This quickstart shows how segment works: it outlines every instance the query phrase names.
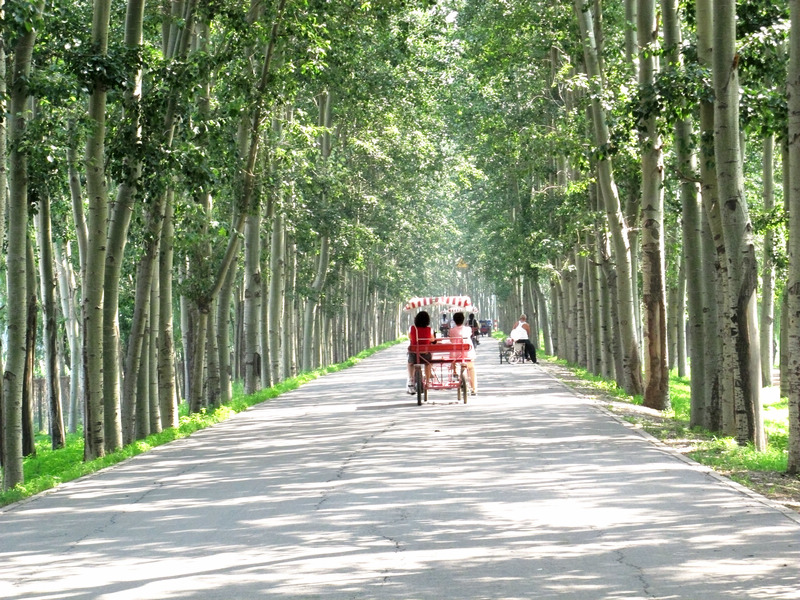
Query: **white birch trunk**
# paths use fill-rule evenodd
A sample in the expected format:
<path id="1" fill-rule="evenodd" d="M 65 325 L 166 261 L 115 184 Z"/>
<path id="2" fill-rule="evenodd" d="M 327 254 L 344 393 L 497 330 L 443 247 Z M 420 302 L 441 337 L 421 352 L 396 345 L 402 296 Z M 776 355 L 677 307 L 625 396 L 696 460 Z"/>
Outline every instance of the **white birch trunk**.
<path id="1" fill-rule="evenodd" d="M 639 122 L 640 136 L 642 179 L 642 213 L 641 226 L 644 321 L 645 363 L 645 385 L 643 402 L 644 406 L 658 410 L 669 409 L 669 376 L 667 364 L 666 325 L 666 301 L 663 232 L 663 167 L 660 136 L 656 117 L 653 113 Z M 637 36 L 639 51 L 639 69 L 638 80 L 641 91 L 651 89 L 658 66 L 656 59 L 658 49 L 658 28 L 656 22 L 655 0 L 638 0 Z M 645 96 L 641 101 L 646 107 L 649 98 Z"/>
<path id="2" fill-rule="evenodd" d="M 261 218 L 260 210 L 256 209 L 253 213 L 247 216 L 246 220 L 244 241 L 245 251 L 244 284 L 244 393 L 249 395 L 257 391 L 260 379 L 258 370 L 260 366 L 260 355 L 258 346 L 260 314 L 262 297 L 261 264 L 261 242 L 260 238 Z"/>
<path id="3" fill-rule="evenodd" d="M 27 308 L 28 285 L 27 276 L 28 198 L 28 158 L 23 149 L 22 143 L 27 127 L 30 93 L 28 85 L 36 30 L 32 29 L 20 36 L 14 49 L 10 79 L 8 107 L 8 135 L 10 144 L 8 182 L 8 230 L 6 263 L 7 269 L 7 358 L 3 374 L 2 401 L 0 416 L 3 430 L 0 442 L 2 446 L 3 489 L 7 490 L 24 481 L 23 462 L 23 394 L 26 356 Z M 37 5 L 37 12 L 41 12 L 41 5 Z"/>
<path id="4" fill-rule="evenodd" d="M 743 445 L 752 441 L 757 450 L 764 450 L 766 443 L 761 412 L 761 383 L 759 338 L 756 303 L 757 267 L 752 229 L 743 190 L 743 171 L 739 133 L 739 101 L 738 58 L 735 47 L 735 0 L 718 0 L 714 4 L 713 28 L 714 32 L 713 77 L 715 93 L 715 156 L 724 240 L 728 262 L 728 308 L 731 318 L 729 324 L 735 355 L 732 384 L 737 442 Z"/>
<path id="5" fill-rule="evenodd" d="M 109 210 L 105 171 L 105 154 L 104 150 L 107 91 L 100 82 L 95 81 L 90 95 L 88 115 L 91 130 L 86 142 L 85 163 L 86 186 L 89 205 L 87 228 L 87 250 L 86 267 L 83 276 L 83 330 L 85 381 L 84 457 L 87 461 L 105 455 L 104 374 L 103 300 L 107 235 L 107 223 Z M 110 0 L 95 0 L 92 30 L 92 41 L 100 55 L 107 55 L 110 8 Z"/>
<path id="6" fill-rule="evenodd" d="M 159 247 L 159 326 L 158 373 L 160 414 L 162 429 L 178 426 L 178 396 L 175 363 L 173 315 L 173 281 L 174 231 L 173 210 L 174 192 L 169 190 L 167 194 L 161 243 Z"/>
<path id="7" fill-rule="evenodd" d="M 81 363 L 81 357 L 80 324 L 77 312 L 76 285 L 74 273 L 70 260 L 71 252 L 71 246 L 69 242 L 56 241 L 54 248 L 58 278 L 59 297 L 61 301 L 61 307 L 65 322 L 64 327 L 69 347 L 70 361 L 69 365 L 70 379 L 70 394 L 67 412 L 67 432 L 72 433 L 77 432 L 78 418 L 78 402 L 82 395 L 82 387 L 83 369 Z"/>
<path id="8" fill-rule="evenodd" d="M 788 380 L 789 402 L 789 412 L 788 473 L 795 475 L 800 473 L 800 0 L 790 0 L 791 31 L 790 36 L 790 59 L 787 80 L 788 102 L 788 143 L 789 195 L 789 269 L 787 285 L 788 321 L 787 344 L 788 358 L 788 368 L 784 374 Z"/>
<path id="9" fill-rule="evenodd" d="M 272 223 L 270 253 L 270 283 L 268 324 L 270 343 L 270 366 L 272 382 L 277 383 L 286 377 L 281 368 L 283 363 L 282 356 L 286 350 L 282 343 L 281 329 L 285 326 L 284 320 L 285 292 L 285 231 L 282 208 L 276 210 Z"/>
<path id="10" fill-rule="evenodd" d="M 66 444 L 60 389 L 60 373 L 57 346 L 57 311 L 56 288 L 57 284 L 54 266 L 53 247 L 49 196 L 45 194 L 40 197 L 39 208 L 35 218 L 39 251 L 39 271 L 43 317 L 43 341 L 45 360 L 45 376 L 51 440 L 52 449 L 63 448 Z"/>
<path id="11" fill-rule="evenodd" d="M 772 387 L 772 373 L 774 361 L 774 316 L 775 270 L 773 257 L 774 247 L 774 232 L 773 228 L 768 228 L 764 235 L 763 248 L 764 261 L 762 267 L 762 296 L 760 326 L 760 341 L 762 380 L 762 387 Z M 774 157 L 775 135 L 768 135 L 763 141 L 763 162 L 762 166 L 763 196 L 764 211 L 768 213 L 774 208 Z"/>
<path id="12" fill-rule="evenodd" d="M 155 257 L 154 272 L 152 276 L 150 306 L 150 334 L 147 341 L 148 363 L 148 370 L 147 383 L 149 387 L 148 395 L 150 404 L 149 409 L 150 421 L 149 428 L 151 433 L 157 433 L 162 431 L 162 421 L 160 412 L 161 408 L 159 390 L 159 370 L 158 353 L 159 339 L 161 335 L 160 324 L 160 278 L 158 256 Z"/>

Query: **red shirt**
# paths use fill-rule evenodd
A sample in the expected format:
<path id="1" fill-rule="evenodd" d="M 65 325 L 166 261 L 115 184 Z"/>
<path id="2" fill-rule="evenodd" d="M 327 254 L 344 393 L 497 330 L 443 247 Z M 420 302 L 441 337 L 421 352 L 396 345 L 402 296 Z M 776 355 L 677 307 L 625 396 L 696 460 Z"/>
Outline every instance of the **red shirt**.
<path id="1" fill-rule="evenodd" d="M 409 333 L 410 344 L 413 345 L 430 343 L 435 339 L 431 327 L 422 327 L 412 326 Z"/>

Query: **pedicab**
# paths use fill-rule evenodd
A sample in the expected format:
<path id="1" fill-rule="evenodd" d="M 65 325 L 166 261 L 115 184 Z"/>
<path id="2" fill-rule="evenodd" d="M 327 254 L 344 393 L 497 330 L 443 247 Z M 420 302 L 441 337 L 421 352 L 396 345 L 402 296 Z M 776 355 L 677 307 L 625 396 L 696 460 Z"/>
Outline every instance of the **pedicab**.
<path id="1" fill-rule="evenodd" d="M 436 331 L 432 340 L 409 345 L 409 352 L 415 356 L 413 383 L 418 405 L 428 401 L 429 390 L 440 390 L 455 389 L 458 401 L 466 404 L 468 394 L 467 365 L 471 360 L 468 355 L 472 347 L 471 343 L 464 339 L 444 337 L 436 337 Z M 403 309 L 407 312 L 413 310 L 436 306 L 447 309 L 466 310 L 473 307 L 469 296 L 439 296 L 437 297 L 417 297 L 410 299 Z"/>

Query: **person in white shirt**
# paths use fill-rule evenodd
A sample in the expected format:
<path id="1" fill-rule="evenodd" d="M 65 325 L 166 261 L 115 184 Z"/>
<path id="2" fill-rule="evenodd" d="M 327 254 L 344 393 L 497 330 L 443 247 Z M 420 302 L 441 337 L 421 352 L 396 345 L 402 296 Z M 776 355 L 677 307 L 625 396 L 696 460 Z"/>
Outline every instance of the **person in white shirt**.
<path id="1" fill-rule="evenodd" d="M 449 338 L 460 338 L 469 343 L 470 347 L 467 356 L 468 362 L 466 363 L 468 374 L 469 383 L 471 391 L 471 395 L 477 395 L 477 377 L 474 362 L 476 356 L 476 352 L 471 340 L 472 334 L 472 328 L 464 325 L 464 312 L 457 312 L 453 314 L 454 327 L 450 328 Z"/>
<path id="2" fill-rule="evenodd" d="M 531 330 L 530 326 L 527 322 L 527 316 L 523 313 L 515 324 L 509 336 L 515 341 L 524 341 L 526 358 L 527 357 L 532 363 L 537 364 L 536 349 L 531 339 Z"/>

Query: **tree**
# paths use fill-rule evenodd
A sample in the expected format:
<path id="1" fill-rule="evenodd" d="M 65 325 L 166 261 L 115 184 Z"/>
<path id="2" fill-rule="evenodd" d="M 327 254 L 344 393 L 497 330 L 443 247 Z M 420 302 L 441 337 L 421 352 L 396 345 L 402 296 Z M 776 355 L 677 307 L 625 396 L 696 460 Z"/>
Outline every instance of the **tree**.
<path id="1" fill-rule="evenodd" d="M 653 90 L 655 79 L 658 30 L 656 23 L 655 0 L 639 0 L 638 11 L 639 83 L 641 98 L 640 134 L 642 153 L 642 259 L 644 312 L 645 374 L 644 405 L 659 410 L 669 409 L 667 353 L 666 348 L 666 307 L 664 259 L 663 192 L 663 179 L 662 144 L 655 114 L 646 107 L 653 102 Z"/>
<path id="2" fill-rule="evenodd" d="M 60 372 L 57 348 L 56 280 L 53 249 L 49 194 L 45 193 L 40 196 L 36 218 L 39 252 L 40 282 L 44 321 L 43 331 L 45 354 L 45 379 L 48 402 L 51 443 L 53 449 L 64 447 L 66 440 L 60 391 Z"/>
<path id="3" fill-rule="evenodd" d="M 104 71 L 100 69 L 91 73 L 88 117 L 91 129 L 87 139 L 84 161 L 86 172 L 86 184 L 89 206 L 87 225 L 88 237 L 87 242 L 86 267 L 83 276 L 83 345 L 85 380 L 84 454 L 87 460 L 105 456 L 105 415 L 103 370 L 104 366 L 103 303 L 107 233 L 106 224 L 108 216 L 108 194 L 105 167 L 105 151 L 106 111 L 108 82 L 103 79 Z M 107 60 L 110 6 L 110 0 L 95 0 L 92 25 L 92 48 L 98 65 Z"/>
<path id="4" fill-rule="evenodd" d="M 790 0 L 790 10 L 791 26 L 788 73 L 787 78 L 788 112 L 789 204 L 789 268 L 787 288 L 789 314 L 788 325 L 788 341 L 789 369 L 786 375 L 789 380 L 789 434 L 787 471 L 792 474 L 800 474 L 800 0 Z"/>
<path id="5" fill-rule="evenodd" d="M 619 198 L 611 158 L 609 154 L 610 138 L 606 116 L 601 100 L 603 79 L 594 34 L 591 10 L 585 0 L 575 0 L 575 10 L 578 20 L 583 43 L 586 71 L 594 87 L 591 111 L 594 130 L 594 140 L 599 150 L 597 165 L 600 195 L 602 196 L 608 222 L 612 237 L 618 277 L 619 327 L 623 348 L 624 387 L 629 394 L 641 394 L 643 390 L 639 352 L 639 345 L 634 317 L 634 305 L 632 287 L 631 249 L 625 220 Z"/>
<path id="6" fill-rule="evenodd" d="M 756 303 L 757 267 L 752 229 L 743 190 L 742 156 L 739 139 L 739 103 L 738 60 L 735 47 L 735 13 L 736 3 L 732 0 L 725 0 L 715 3 L 714 32 L 713 74 L 715 96 L 715 120 L 714 143 L 724 240 L 728 265 L 727 277 L 730 343 L 735 348 L 735 362 L 726 375 L 732 383 L 737 441 L 741 444 L 753 442 L 758 450 L 763 450 L 765 446 L 760 398 L 761 382 L 759 341 Z"/>
<path id="7" fill-rule="evenodd" d="M 2 389 L 2 411 L 0 421 L 2 426 L 3 490 L 10 489 L 24 480 L 22 465 L 23 450 L 22 441 L 23 382 L 26 362 L 26 339 L 28 307 L 27 265 L 28 255 L 28 162 L 25 136 L 29 118 L 31 59 L 44 3 L 30 4 L 31 14 L 21 15 L 23 19 L 11 36 L 3 32 L 3 42 L 11 41 L 12 55 L 8 107 L 9 164 L 8 179 L 7 282 L 8 346 Z"/>

